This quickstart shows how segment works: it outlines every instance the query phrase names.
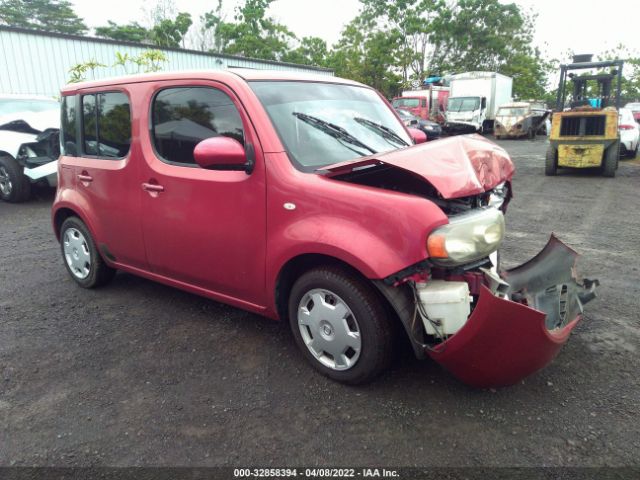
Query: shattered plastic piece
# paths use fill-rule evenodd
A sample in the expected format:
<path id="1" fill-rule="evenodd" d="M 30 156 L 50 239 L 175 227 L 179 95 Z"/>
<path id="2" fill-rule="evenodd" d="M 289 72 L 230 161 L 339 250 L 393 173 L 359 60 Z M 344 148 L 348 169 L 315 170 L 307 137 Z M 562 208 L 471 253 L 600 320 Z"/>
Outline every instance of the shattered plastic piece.
<path id="1" fill-rule="evenodd" d="M 582 318 L 582 302 L 585 292 L 592 292 L 597 283 L 589 281 L 582 285 L 577 282 L 575 275 L 576 253 L 553 235 L 543 250 L 531 260 L 518 267 L 503 273 L 502 277 L 510 286 L 507 295 L 513 299 L 520 299 L 522 303 L 497 297 L 486 287 L 482 287 L 476 307 L 463 328 L 447 340 L 426 352 L 434 359 L 462 381 L 472 386 L 484 388 L 511 385 L 518 382 L 547 365 L 555 357 L 573 329 Z"/>

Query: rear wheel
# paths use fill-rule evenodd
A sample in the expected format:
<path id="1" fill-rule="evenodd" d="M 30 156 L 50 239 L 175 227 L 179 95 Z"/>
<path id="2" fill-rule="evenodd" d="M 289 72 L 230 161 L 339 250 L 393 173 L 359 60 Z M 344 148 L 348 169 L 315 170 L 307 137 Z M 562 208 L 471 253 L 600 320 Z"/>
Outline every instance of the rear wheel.
<path id="1" fill-rule="evenodd" d="M 602 175 L 606 177 L 614 177 L 618 166 L 620 148 L 618 143 L 615 143 L 608 148 L 605 153 L 605 156 L 603 160 L 602 171 Z"/>
<path id="2" fill-rule="evenodd" d="M 550 146 L 547 150 L 545 160 L 545 175 L 550 176 L 555 176 L 557 173 L 558 163 L 557 154 L 557 150 Z"/>
<path id="3" fill-rule="evenodd" d="M 99 253 L 88 229 L 78 217 L 69 217 L 63 222 L 60 232 L 60 242 L 63 257 L 67 270 L 75 282 L 84 288 L 95 288 L 106 284 L 115 276 L 116 270 L 106 265 Z"/>
<path id="4" fill-rule="evenodd" d="M 0 159 L 0 198 L 5 201 L 15 203 L 23 202 L 29 199 L 31 191 L 31 184 L 29 179 L 24 175 L 22 167 L 12 158 L 8 156 L 2 156 Z"/>
<path id="5" fill-rule="evenodd" d="M 304 273 L 294 284 L 289 299 L 289 313 L 290 325 L 297 344 L 310 363 L 323 374 L 337 381 L 350 384 L 360 384 L 371 380 L 387 366 L 391 358 L 393 339 L 393 329 L 383 304 L 373 288 L 354 273 L 340 267 L 319 267 Z"/>
<path id="6" fill-rule="evenodd" d="M 536 138 L 536 132 L 534 128 L 532 126 L 528 131 L 528 139 L 533 140 Z"/>

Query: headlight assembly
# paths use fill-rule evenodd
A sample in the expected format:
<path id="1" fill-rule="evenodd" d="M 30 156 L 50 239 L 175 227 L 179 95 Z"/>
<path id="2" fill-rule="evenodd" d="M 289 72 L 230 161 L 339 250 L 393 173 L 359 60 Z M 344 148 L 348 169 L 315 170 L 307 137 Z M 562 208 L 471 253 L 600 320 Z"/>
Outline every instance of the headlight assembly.
<path id="1" fill-rule="evenodd" d="M 427 239 L 427 248 L 430 259 L 434 264 L 446 266 L 462 265 L 485 257 L 499 248 L 504 236 L 505 227 L 504 218 L 502 212 L 495 208 L 487 208 L 482 210 L 451 217 L 450 223 L 434 230 Z"/>

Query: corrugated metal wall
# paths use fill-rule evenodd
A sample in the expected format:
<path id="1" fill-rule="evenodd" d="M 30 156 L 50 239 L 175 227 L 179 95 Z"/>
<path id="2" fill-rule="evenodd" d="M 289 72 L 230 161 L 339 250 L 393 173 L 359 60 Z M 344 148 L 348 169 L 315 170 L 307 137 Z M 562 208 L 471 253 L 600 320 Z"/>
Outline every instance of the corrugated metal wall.
<path id="1" fill-rule="evenodd" d="M 93 72 L 96 79 L 121 75 L 125 73 L 121 66 L 113 67 L 116 58 L 114 52 L 136 56 L 146 50 L 153 48 L 129 43 L 57 34 L 0 26 L 0 93 L 33 94 L 57 96 L 61 87 L 67 83 L 69 78 L 69 69 L 78 64 L 93 60 L 111 67 L 97 69 Z M 223 69 L 232 67 L 309 72 L 318 74 L 333 75 L 332 71 L 324 69 L 284 63 L 263 61 L 231 56 L 210 54 L 195 51 L 172 49 L 162 49 L 169 61 L 163 64 L 164 71 L 203 69 Z M 130 74 L 135 72 L 134 66 L 129 66 Z M 86 79 L 94 78 L 89 71 Z"/>

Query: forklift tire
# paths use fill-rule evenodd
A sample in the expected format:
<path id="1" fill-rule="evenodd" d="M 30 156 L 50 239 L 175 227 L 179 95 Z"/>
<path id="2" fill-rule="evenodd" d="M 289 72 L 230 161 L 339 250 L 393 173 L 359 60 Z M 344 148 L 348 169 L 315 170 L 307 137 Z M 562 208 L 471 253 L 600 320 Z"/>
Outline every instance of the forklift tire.
<path id="1" fill-rule="evenodd" d="M 620 148 L 618 142 L 608 148 L 605 154 L 602 167 L 602 175 L 605 177 L 615 177 L 615 173 L 618 167 L 618 164 L 620 152 Z"/>
<path id="2" fill-rule="evenodd" d="M 546 152 L 545 163 L 545 176 L 555 176 L 557 173 L 558 163 L 557 154 L 557 150 L 550 146 Z"/>
<path id="3" fill-rule="evenodd" d="M 0 156 L 0 199 L 7 202 L 14 203 L 24 202 L 30 198 L 31 190 L 31 184 L 29 178 L 24 175 L 22 166 L 18 164 L 16 160 L 9 156 Z"/>

